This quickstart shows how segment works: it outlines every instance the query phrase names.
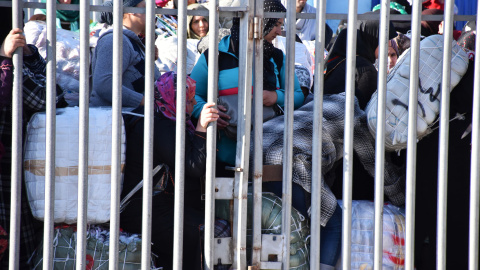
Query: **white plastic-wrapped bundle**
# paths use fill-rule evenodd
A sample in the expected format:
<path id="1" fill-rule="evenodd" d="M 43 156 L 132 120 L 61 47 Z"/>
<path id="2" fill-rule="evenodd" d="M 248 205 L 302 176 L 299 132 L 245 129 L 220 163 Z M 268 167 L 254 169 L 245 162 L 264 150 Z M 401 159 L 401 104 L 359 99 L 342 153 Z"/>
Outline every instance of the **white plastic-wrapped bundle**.
<path id="1" fill-rule="evenodd" d="M 53 249 L 54 256 L 53 261 L 53 270 L 73 270 L 76 266 L 76 252 L 77 230 L 76 226 L 63 226 L 55 228 L 54 234 Z M 87 230 L 86 259 L 86 269 L 91 270 L 107 270 L 109 267 L 109 248 L 110 234 L 108 230 L 98 226 L 92 226 Z M 139 235 L 120 232 L 119 239 L 118 269 L 133 270 L 141 268 L 141 244 L 142 240 Z M 35 252 L 32 263 L 34 269 L 43 269 L 43 242 Z M 156 269 L 152 262 L 151 269 Z"/>
<path id="2" fill-rule="evenodd" d="M 66 93 L 65 98 L 69 105 L 73 106 L 78 105 L 80 62 L 80 39 L 78 33 L 62 29 L 56 29 L 57 33 L 56 38 L 57 39 L 56 46 L 56 81 Z M 25 24 L 24 30 L 27 43 L 35 45 L 38 49 L 41 56 L 46 58 L 46 44 L 47 38 L 46 23 L 42 21 L 30 21 Z"/>
<path id="3" fill-rule="evenodd" d="M 441 90 L 443 62 L 443 36 L 439 35 L 434 35 L 428 37 L 421 41 L 420 45 L 417 120 L 417 135 L 419 139 L 429 134 L 438 117 L 440 109 Z M 406 148 L 408 131 L 408 117 L 410 74 L 410 65 L 411 53 L 409 49 L 403 54 L 389 74 L 387 78 L 386 107 L 386 136 L 385 141 L 387 150 L 400 150 Z M 467 55 L 454 40 L 452 46 L 451 69 L 451 90 L 457 85 L 467 69 L 469 60 Z M 377 117 L 377 91 L 372 96 L 372 97 L 365 110 L 367 114 L 368 125 L 369 129 L 374 137 L 376 133 Z"/>
<path id="4" fill-rule="evenodd" d="M 56 117 L 55 175 L 54 223 L 77 223 L 78 164 L 79 148 L 79 107 L 69 107 L 64 109 L 58 109 Z M 87 224 L 97 224 L 109 221 L 110 213 L 111 165 L 112 132 L 111 128 L 112 116 L 111 108 L 90 108 L 89 115 L 88 175 L 88 205 Z M 33 216 L 42 221 L 45 215 L 45 186 L 46 134 L 46 113 L 36 113 L 28 123 L 25 146 L 24 165 L 26 189 Z M 121 159 L 122 169 L 125 162 L 125 131 L 122 127 L 121 146 Z"/>
<path id="5" fill-rule="evenodd" d="M 362 270 L 373 269 L 374 261 L 374 202 L 370 201 L 352 201 L 352 228 L 351 265 L 351 270 Z M 404 264 L 405 248 L 404 244 L 405 234 L 405 209 L 387 203 L 384 205 L 383 228 L 383 269 L 405 269 Z M 338 263 L 336 269 L 342 269 L 341 258 Z M 338 200 L 341 207 L 343 205 L 342 201 Z"/>

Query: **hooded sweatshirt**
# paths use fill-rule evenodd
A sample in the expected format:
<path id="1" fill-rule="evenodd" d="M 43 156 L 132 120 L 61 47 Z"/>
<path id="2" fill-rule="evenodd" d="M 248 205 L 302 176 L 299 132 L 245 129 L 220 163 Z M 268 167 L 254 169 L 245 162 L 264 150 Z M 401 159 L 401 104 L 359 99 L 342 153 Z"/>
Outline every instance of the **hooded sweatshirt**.
<path id="1" fill-rule="evenodd" d="M 145 82 L 145 49 L 143 44 L 136 34 L 125 28 L 123 30 L 123 55 L 122 59 L 123 63 L 122 74 L 122 107 L 127 108 L 135 108 L 139 106 L 144 96 Z M 109 30 L 99 38 L 98 42 L 92 57 L 92 69 L 93 79 L 92 92 L 90 104 L 93 106 L 112 106 L 112 100 L 113 53 L 112 49 L 114 45 L 113 38 L 113 30 Z M 155 66 L 154 80 L 161 75 Z"/>

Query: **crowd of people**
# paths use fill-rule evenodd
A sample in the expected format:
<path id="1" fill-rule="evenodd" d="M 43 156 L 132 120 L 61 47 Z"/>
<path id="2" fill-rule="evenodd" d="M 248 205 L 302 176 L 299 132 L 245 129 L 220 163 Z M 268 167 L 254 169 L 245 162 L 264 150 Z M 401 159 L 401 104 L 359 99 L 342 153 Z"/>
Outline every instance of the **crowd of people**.
<path id="1" fill-rule="evenodd" d="M 185 174 L 184 269 L 202 269 L 202 243 L 199 228 L 204 222 L 204 210 L 201 199 L 206 163 L 206 129 L 209 124 L 216 124 L 218 129 L 217 139 L 216 176 L 233 176 L 232 172 L 224 169 L 235 165 L 237 137 L 229 135 L 232 115 L 226 105 L 220 105 L 222 98 L 227 96 L 235 98 L 238 93 L 240 26 L 240 18 L 222 18 L 218 57 L 218 104 L 207 102 L 208 48 L 199 49 L 208 37 L 210 19 L 206 16 L 187 16 L 187 37 L 197 48 L 188 51 L 193 55 L 186 80 L 186 112 L 176 112 L 176 55 L 172 58 L 145 55 L 144 35 L 147 22 L 145 13 L 125 13 L 122 20 L 123 28 L 122 109 L 136 114 L 124 114 L 127 144 L 122 198 L 143 179 L 143 152 L 144 118 L 135 115 L 144 114 L 145 96 L 145 57 L 154 57 L 159 62 L 155 65 L 154 144 L 153 167 L 162 164 L 170 169 L 161 191 L 153 195 L 152 234 L 152 250 L 157 256 L 156 264 L 167 269 L 172 269 L 173 247 L 174 185 L 176 117 L 178 113 L 186 113 L 185 162 Z M 10 231 L 10 208 L 12 133 L 12 105 L 13 71 L 12 56 L 17 48 L 23 48 L 23 127 L 33 113 L 44 110 L 46 106 L 45 62 L 34 45 L 27 45 L 22 29 L 11 29 L 12 13 L 10 8 L 0 8 L 4 27 L 0 37 L 3 41 L 0 51 L 1 70 L 0 106 L 0 230 Z M 326 101 L 340 100 L 345 90 L 345 77 L 347 66 L 347 27 L 355 27 L 357 32 L 355 75 L 355 115 L 360 117 L 377 89 L 380 27 L 378 20 L 359 20 L 355 26 L 341 23 L 335 34 L 329 26 L 325 25 L 326 60 L 323 85 Z M 454 31 L 454 38 L 471 57 L 467 72 L 452 92 L 450 115 L 463 114 L 465 121 L 454 121 L 450 141 L 450 149 L 456 149 L 449 165 L 449 191 L 456 198 L 449 201 L 449 212 L 456 217 L 448 220 L 448 230 L 467 231 L 470 160 L 470 140 L 467 130 L 472 118 L 473 80 L 473 62 L 475 46 L 476 26 L 470 22 L 467 29 Z M 418 143 L 418 149 L 417 194 L 415 247 L 416 269 L 434 269 L 435 265 L 437 160 L 438 130 Z M 340 255 L 342 216 L 341 209 L 336 200 L 342 198 L 342 159 L 338 154 L 323 172 L 322 209 L 321 251 L 320 263 L 323 270 L 334 269 Z M 266 18 L 263 23 L 263 112 L 272 111 L 274 117 L 282 115 L 285 102 L 286 56 L 280 41 L 285 18 Z M 98 36 L 91 58 L 92 89 L 90 106 L 112 106 L 113 30 L 113 16 L 112 12 L 102 12 L 100 25 L 92 25 L 92 36 Z M 304 112 L 312 109 L 314 67 L 315 19 L 296 19 L 296 57 L 293 96 L 295 110 L 302 108 Z M 38 243 L 38 231 L 42 224 L 32 218 L 24 188 L 22 188 L 21 208 L 20 269 L 29 269 L 28 260 Z M 372 159 L 355 149 L 353 199 L 373 200 Z M 398 60 L 410 45 L 410 21 L 392 21 L 389 28 L 388 45 L 388 71 L 393 70 Z M 391 202 L 402 205 L 404 191 L 405 149 L 396 153 L 387 153 L 386 172 L 402 179 L 394 179 L 403 190 L 386 190 L 385 195 Z M 467 261 L 468 235 L 448 233 L 448 264 L 462 270 Z M 121 214 L 120 223 L 123 229 L 133 233 L 141 233 L 142 196 L 137 192 Z M 292 206 L 305 216 L 309 217 L 311 178 L 308 184 L 293 177 Z M 157 41 L 175 40 L 179 30 L 176 16 L 157 13 L 155 22 Z M 58 10 L 56 27 L 78 32 L 79 11 Z M 440 21 L 421 21 L 421 37 L 443 34 L 444 22 Z M 422 15 L 443 14 L 443 0 L 425 0 Z M 391 14 L 411 14 L 411 6 L 408 0 L 391 0 L 390 10 Z M 285 0 L 264 0 L 264 12 L 285 13 Z M 264 190 L 282 196 L 282 182 L 268 182 L 263 185 Z M 296 0 L 296 13 L 315 13 L 316 9 L 302 0 Z M 62 88 L 57 86 L 56 107 L 68 106 Z M 188 4 L 188 10 L 208 10 L 208 5 L 192 0 Z M 145 7 L 145 0 L 123 0 L 124 7 Z M 157 0 L 156 5 L 162 8 L 177 7 L 177 1 Z M 44 10 L 37 10 L 30 21 L 45 20 L 48 15 Z M 363 138 L 358 135 L 357 145 L 371 144 L 373 137 Z M 56 0 L 62 4 L 78 4 L 79 0 Z M 344 145 L 339 139 L 333 142 L 337 151 Z M 2 268 L 8 266 L 8 255 L 1 259 Z M 332 129 L 331 139 L 344 132 Z M 342 114 L 331 108 L 325 108 L 329 113 Z M 373 8 L 371 14 L 379 14 L 379 6 Z M 161 63 L 166 58 L 171 59 L 171 64 Z M 268 118 L 263 130 L 268 134 Z M 340 117 L 323 121 L 339 121 Z M 157 48 L 157 53 L 162 54 L 162 48 Z M 264 154 L 264 162 L 270 162 Z M 104 5 L 113 5 L 109 0 Z M 357 125 L 366 125 L 360 120 Z"/>

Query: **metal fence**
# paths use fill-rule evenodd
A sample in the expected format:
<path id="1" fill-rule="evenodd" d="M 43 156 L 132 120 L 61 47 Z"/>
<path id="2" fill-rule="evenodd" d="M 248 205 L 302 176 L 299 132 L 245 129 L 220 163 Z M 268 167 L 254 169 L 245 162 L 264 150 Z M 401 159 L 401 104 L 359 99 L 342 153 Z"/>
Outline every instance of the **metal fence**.
<path id="1" fill-rule="evenodd" d="M 263 70 L 263 36 L 255 31 L 260 21 L 280 15 L 263 13 L 263 1 L 243 0 L 239 7 L 219 7 L 219 0 L 210 0 L 209 5 L 210 35 L 209 50 L 218 51 L 218 19 L 221 14 L 240 16 L 239 103 L 240 113 L 238 130 L 234 187 L 234 211 L 231 261 L 234 269 L 247 269 L 246 239 L 247 199 L 248 181 L 252 182 L 254 189 L 252 269 L 276 268 L 289 270 L 292 173 L 293 105 L 295 38 L 295 18 L 317 18 L 317 25 L 324 26 L 326 19 L 346 19 L 350 22 L 356 22 L 358 18 L 369 18 L 365 15 L 357 15 L 357 0 L 349 1 L 349 14 L 326 14 L 326 0 L 317 0 L 317 14 L 295 14 L 295 1 L 288 1 L 287 12 L 281 15 L 287 18 L 286 33 L 287 38 L 285 120 L 283 174 L 283 216 L 282 220 L 283 262 L 261 262 L 262 238 L 260 229 L 262 178 L 262 102 L 256 102 L 253 141 L 255 152 L 250 153 L 252 83 L 255 89 L 262 89 L 262 75 L 252 78 L 252 70 Z M 114 0 L 113 8 L 91 5 L 86 1 L 80 1 L 80 5 L 62 5 L 53 0 L 47 0 L 46 4 L 14 0 L 10 2 L 0 2 L 0 6 L 12 6 L 13 27 L 22 27 L 22 8 L 46 8 L 48 13 L 47 94 L 46 174 L 43 269 L 53 269 L 53 220 L 55 181 L 55 103 L 56 45 L 55 9 L 80 10 L 80 41 L 81 45 L 79 150 L 78 179 L 78 239 L 76 249 L 76 258 L 85 258 L 87 221 L 88 167 L 89 71 L 89 24 L 91 12 L 114 10 L 114 46 L 112 143 L 112 187 L 110 229 L 111 236 L 109 269 L 117 269 L 119 224 L 120 180 L 121 171 L 120 156 L 122 65 L 122 12 L 146 13 L 147 22 L 153 22 L 155 14 L 178 14 L 178 90 L 177 109 L 185 111 L 186 59 L 186 14 L 202 14 L 198 11 L 187 11 L 186 1 L 179 1 L 178 10 L 156 9 L 154 0 L 146 0 L 147 8 L 123 8 L 122 1 Z M 392 18 L 411 21 L 412 25 L 408 135 L 406 178 L 406 210 L 405 269 L 414 269 L 414 252 L 417 137 L 416 133 L 417 119 L 418 66 L 420 39 L 421 1 L 414 1 L 412 15 L 391 15 L 386 11 L 390 5 L 390 0 L 382 0 L 378 83 L 378 121 L 376 142 L 375 191 L 375 270 L 382 267 L 385 141 L 385 120 L 388 35 L 389 22 Z M 356 49 L 356 29 L 349 26 L 346 83 L 346 112 L 343 163 L 343 222 L 342 239 L 343 269 L 350 269 L 353 163 L 353 125 Z M 10 269 L 19 269 L 19 201 L 22 177 L 22 51 L 18 49 L 13 58 L 15 69 L 13 104 L 12 204 L 10 231 L 9 261 Z M 437 269 L 446 269 L 446 220 L 449 117 L 450 89 L 450 61 L 444 61 L 441 94 L 440 132 L 438 186 Z M 474 111 L 473 116 L 470 209 L 470 224 L 469 269 L 478 269 L 479 232 L 480 108 L 479 88 L 480 60 L 478 56 L 475 60 Z M 143 191 L 142 250 L 142 269 L 150 269 L 150 251 L 152 203 L 153 111 L 153 83 L 147 83 L 145 90 L 144 187 Z M 213 269 L 215 264 L 214 213 L 216 179 L 215 174 L 216 125 L 210 124 L 207 130 L 207 155 L 205 215 L 205 269 Z M 182 269 L 183 246 L 183 208 L 185 140 L 185 114 L 179 114 L 176 122 L 175 219 L 174 269 Z M 319 269 L 320 245 L 320 196 L 312 196 L 310 250 L 310 269 Z M 323 76 L 315 76 L 315 101 L 313 138 L 322 137 Z M 218 59 L 212 52 L 209 56 L 208 85 L 208 101 L 217 101 Z M 322 143 L 318 139 L 312 141 L 312 179 L 321 179 Z M 454 20 L 477 20 L 476 16 L 453 16 L 453 0 L 445 0 L 445 25 L 453 25 Z M 154 55 L 154 23 L 147 23 L 146 36 L 146 55 Z M 444 59 L 451 58 L 452 27 L 445 27 Z M 324 51 L 325 32 L 323 27 L 317 27 L 315 49 L 317 53 Z M 323 74 L 325 64 L 322 53 L 315 55 L 315 74 Z M 146 82 L 153 82 L 153 58 L 146 57 Z M 312 181 L 312 194 L 321 194 L 320 181 Z M 76 269 L 86 269 L 85 260 L 76 260 Z M 262 100 L 262 91 L 253 91 L 255 100 Z M 249 155 L 254 155 L 253 168 L 249 168 Z M 249 179 L 249 170 L 253 170 L 254 179 Z M 476 43 L 476 51 L 480 50 L 480 42 Z"/>

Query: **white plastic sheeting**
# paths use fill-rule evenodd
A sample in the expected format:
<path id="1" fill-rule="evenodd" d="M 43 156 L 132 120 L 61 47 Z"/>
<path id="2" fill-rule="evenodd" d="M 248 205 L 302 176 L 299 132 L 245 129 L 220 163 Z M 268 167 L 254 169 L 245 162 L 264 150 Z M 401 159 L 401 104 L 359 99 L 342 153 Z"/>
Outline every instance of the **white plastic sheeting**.
<path id="1" fill-rule="evenodd" d="M 54 222 L 72 224 L 77 222 L 78 186 L 78 147 L 79 143 L 78 126 L 78 107 L 71 107 L 63 109 L 58 109 L 56 117 L 55 200 Z M 89 134 L 88 173 L 89 177 L 87 219 L 87 224 L 95 224 L 107 222 L 110 218 L 111 170 L 111 143 L 112 135 L 111 124 L 112 112 L 111 108 L 90 108 L 89 117 Z M 27 127 L 24 164 L 26 188 L 29 201 L 33 216 L 42 221 L 45 216 L 45 139 L 46 117 L 45 113 L 37 113 L 32 118 Z M 122 146 L 121 163 L 125 164 L 125 131 L 123 127 L 122 132 Z"/>

